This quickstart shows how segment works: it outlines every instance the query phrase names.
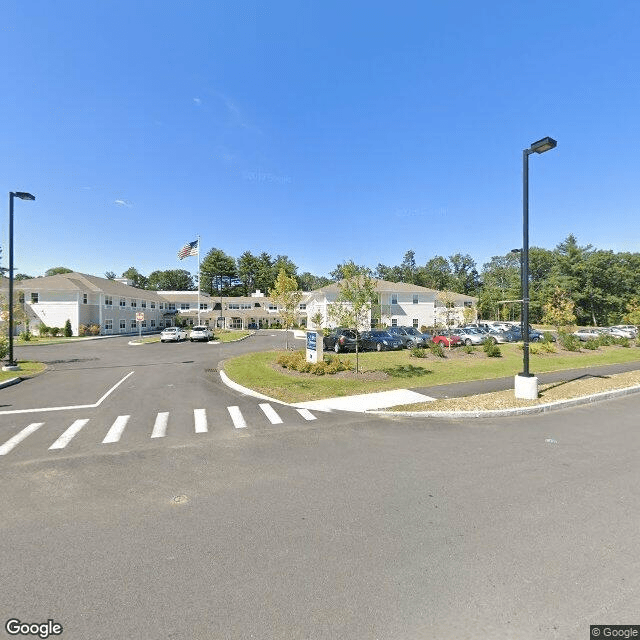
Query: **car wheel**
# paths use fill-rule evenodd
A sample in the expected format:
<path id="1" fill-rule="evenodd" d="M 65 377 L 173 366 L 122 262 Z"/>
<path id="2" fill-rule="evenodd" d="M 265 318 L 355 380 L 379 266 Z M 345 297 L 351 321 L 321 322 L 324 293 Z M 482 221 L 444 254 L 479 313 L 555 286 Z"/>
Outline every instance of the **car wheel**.
<path id="1" fill-rule="evenodd" d="M 471 346 L 472 342 L 468 337 L 466 340 L 465 338 L 465 342 L 464 342 L 466 346 Z"/>
<path id="2" fill-rule="evenodd" d="M 407 349 L 411 349 L 415 347 L 416 345 L 412 342 L 414 341 L 408 341 L 406 347 L 407 345 Z"/>
<path id="3" fill-rule="evenodd" d="M 338 342 L 336 341 L 334 344 L 334 345 L 333 349 L 335 353 L 339 353 L 340 351 L 340 347 Z"/>
<path id="4" fill-rule="evenodd" d="M 540 338 L 536 336 L 532 338 L 532 342 L 539 342 Z"/>
<path id="5" fill-rule="evenodd" d="M 376 349 L 378 352 L 382 351 L 382 345 L 379 343 L 376 344 Z"/>

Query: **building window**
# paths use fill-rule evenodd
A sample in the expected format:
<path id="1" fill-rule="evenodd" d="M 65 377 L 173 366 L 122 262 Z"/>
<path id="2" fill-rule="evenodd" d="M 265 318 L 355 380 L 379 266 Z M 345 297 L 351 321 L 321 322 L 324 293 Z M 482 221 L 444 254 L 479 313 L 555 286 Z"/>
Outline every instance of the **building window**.
<path id="1" fill-rule="evenodd" d="M 465 301 L 464 303 L 464 307 L 467 308 L 471 308 L 472 306 L 472 302 L 468 301 Z"/>
<path id="2" fill-rule="evenodd" d="M 126 329 L 126 321 L 125 319 L 121 319 L 120 322 L 120 329 Z"/>
<path id="3" fill-rule="evenodd" d="M 418 304 L 418 294 L 413 294 L 413 304 Z"/>
<path id="4" fill-rule="evenodd" d="M 417 329 L 419 325 L 419 320 L 415 318 L 414 318 L 412 322 L 413 326 L 413 327 Z"/>
<path id="5" fill-rule="evenodd" d="M 88 300 L 88 295 L 87 293 L 83 293 L 83 304 L 87 304 Z"/>
<path id="6" fill-rule="evenodd" d="M 141 302 L 141 306 L 142 308 L 146 308 L 147 306 L 147 302 L 146 300 L 142 300 Z"/>
<path id="7" fill-rule="evenodd" d="M 131 299 L 131 307 L 137 307 L 137 300 L 135 299 Z"/>
<path id="8" fill-rule="evenodd" d="M 398 304 L 398 297 L 397 293 L 391 295 L 391 304 L 396 305 Z"/>
<path id="9" fill-rule="evenodd" d="M 39 293 L 36 293 L 32 292 L 31 295 L 31 303 L 33 304 L 37 304 L 39 300 Z"/>
<path id="10" fill-rule="evenodd" d="M 137 327 L 137 323 L 135 319 L 131 319 L 133 320 L 130 320 L 130 328 L 132 329 L 136 329 Z"/>
<path id="11" fill-rule="evenodd" d="M 200 303 L 200 310 L 206 310 L 207 308 L 207 303 Z"/>
<path id="12" fill-rule="evenodd" d="M 105 319 L 105 324 L 104 326 L 105 330 L 110 331 L 113 329 L 113 320 L 111 319 L 107 319 L 106 321 Z"/>
<path id="13" fill-rule="evenodd" d="M 268 305 L 268 310 L 271 311 L 277 311 L 277 305 L 271 303 L 271 304 Z"/>
<path id="14" fill-rule="evenodd" d="M 189 310 L 190 308 L 190 304 L 188 303 L 181 303 L 180 305 L 180 309 L 183 310 Z"/>
<path id="15" fill-rule="evenodd" d="M 110 307 L 112 307 L 113 301 L 112 296 L 105 296 L 105 306 Z"/>
<path id="16" fill-rule="evenodd" d="M 391 325 L 392 327 L 396 327 L 398 326 L 398 322 L 397 318 L 393 318 L 391 321 Z"/>
<path id="17" fill-rule="evenodd" d="M 122 297 L 121 296 L 119 303 L 120 307 L 125 307 L 126 305 L 126 299 Z"/>
<path id="18" fill-rule="evenodd" d="M 175 303 L 168 303 L 168 307 L 167 305 L 168 310 L 176 310 L 176 306 Z"/>
<path id="19" fill-rule="evenodd" d="M 151 309 L 155 309 L 156 308 L 156 304 L 155 301 L 151 301 L 150 303 L 150 307 Z"/>
<path id="20" fill-rule="evenodd" d="M 146 320 L 143 320 L 141 324 L 142 328 L 146 328 L 147 324 Z"/>
<path id="21" fill-rule="evenodd" d="M 299 309 L 302 310 L 306 310 L 306 303 L 302 303 L 299 305 Z"/>
<path id="22" fill-rule="evenodd" d="M 155 327 L 155 320 L 153 319 L 150 320 L 150 325 L 152 328 Z"/>

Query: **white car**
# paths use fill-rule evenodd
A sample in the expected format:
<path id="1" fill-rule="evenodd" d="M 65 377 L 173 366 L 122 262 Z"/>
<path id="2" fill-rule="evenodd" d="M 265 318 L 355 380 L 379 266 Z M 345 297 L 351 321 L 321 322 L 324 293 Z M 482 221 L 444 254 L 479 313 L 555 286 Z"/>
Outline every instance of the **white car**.
<path id="1" fill-rule="evenodd" d="M 209 341 L 213 336 L 208 326 L 202 326 L 196 326 L 192 327 L 190 333 L 189 338 L 191 342 L 196 341 Z"/>
<path id="2" fill-rule="evenodd" d="M 171 341 L 178 342 L 187 339 L 187 333 L 184 329 L 177 327 L 168 327 L 161 332 L 161 342 L 166 342 Z"/>

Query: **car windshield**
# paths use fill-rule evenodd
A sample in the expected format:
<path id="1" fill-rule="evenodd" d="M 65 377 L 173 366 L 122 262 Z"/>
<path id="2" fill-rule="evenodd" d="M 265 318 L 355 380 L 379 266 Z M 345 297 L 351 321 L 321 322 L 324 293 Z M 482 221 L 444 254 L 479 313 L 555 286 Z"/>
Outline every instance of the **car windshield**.
<path id="1" fill-rule="evenodd" d="M 191 329 L 194 331 L 205 331 L 206 329 L 206 327 L 204 326 L 195 326 Z"/>
<path id="2" fill-rule="evenodd" d="M 420 331 L 419 333 L 414 327 L 411 327 L 406 329 L 406 333 L 410 334 L 411 335 L 420 335 Z"/>
<path id="3" fill-rule="evenodd" d="M 372 336 L 379 337 L 391 337 L 391 336 L 387 331 L 383 331 L 379 330 L 377 331 L 373 331 L 369 334 Z"/>

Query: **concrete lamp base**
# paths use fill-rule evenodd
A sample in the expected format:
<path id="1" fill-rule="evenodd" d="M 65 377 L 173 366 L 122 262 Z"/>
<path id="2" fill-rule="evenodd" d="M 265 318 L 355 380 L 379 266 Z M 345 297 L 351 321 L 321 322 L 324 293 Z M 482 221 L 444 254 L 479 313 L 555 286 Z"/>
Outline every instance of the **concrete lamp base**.
<path id="1" fill-rule="evenodd" d="M 3 371 L 17 371 L 21 370 L 20 366 L 16 365 L 4 365 L 2 368 Z"/>
<path id="2" fill-rule="evenodd" d="M 515 398 L 532 400 L 538 398 L 538 378 L 534 376 L 527 377 L 520 375 L 515 375 Z"/>

